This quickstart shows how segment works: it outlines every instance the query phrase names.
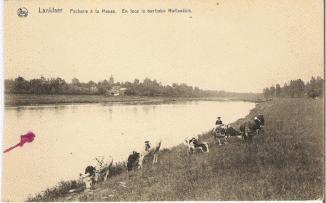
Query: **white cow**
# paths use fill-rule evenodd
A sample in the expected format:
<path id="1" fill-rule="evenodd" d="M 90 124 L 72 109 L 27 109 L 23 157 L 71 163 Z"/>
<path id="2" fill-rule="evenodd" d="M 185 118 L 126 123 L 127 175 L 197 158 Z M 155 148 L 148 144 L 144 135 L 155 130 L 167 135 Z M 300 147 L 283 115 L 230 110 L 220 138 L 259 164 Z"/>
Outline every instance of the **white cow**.
<path id="1" fill-rule="evenodd" d="M 153 165 L 157 163 L 158 161 L 159 152 L 161 145 L 161 140 L 158 141 L 160 142 L 158 142 L 153 145 L 148 141 L 145 141 L 145 149 L 141 152 L 139 154 L 139 168 L 142 168 L 143 163 L 145 156 L 152 154 L 153 154 Z"/>
<path id="2" fill-rule="evenodd" d="M 97 179 L 99 179 L 103 178 L 103 181 L 106 181 L 109 175 L 111 167 L 112 167 L 113 163 L 113 159 L 110 155 L 109 158 L 105 158 L 104 156 L 99 156 L 95 158 L 96 164 L 96 171 L 98 175 L 97 174 Z"/>
<path id="3" fill-rule="evenodd" d="M 190 140 L 187 136 L 187 138 L 185 138 L 185 142 L 188 148 L 188 153 L 192 153 L 198 150 L 202 151 L 203 152 L 208 153 L 209 151 L 208 143 L 206 142 L 200 142 L 194 137 L 193 136 Z"/>
<path id="4" fill-rule="evenodd" d="M 85 170 L 84 174 L 80 174 L 80 180 L 85 183 L 87 189 L 91 188 L 91 186 L 95 184 L 101 180 L 106 181 L 109 175 L 111 167 L 113 164 L 113 159 L 110 155 L 109 158 L 110 159 L 107 159 L 103 156 L 98 156 L 92 160 L 92 163 L 87 166 Z"/>

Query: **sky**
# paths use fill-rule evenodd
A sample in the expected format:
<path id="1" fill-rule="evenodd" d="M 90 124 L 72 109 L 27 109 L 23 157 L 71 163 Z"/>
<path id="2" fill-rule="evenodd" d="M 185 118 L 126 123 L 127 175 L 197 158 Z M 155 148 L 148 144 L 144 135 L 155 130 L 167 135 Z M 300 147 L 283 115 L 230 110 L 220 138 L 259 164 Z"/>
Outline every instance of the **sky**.
<path id="1" fill-rule="evenodd" d="M 300 0 L 278 1 L 252 0 L 214 0 L 200 1 L 186 0 L 170 1 L 156 0 L 124 1 L 112 0 L 105 1 L 99 0 L 69 1 L 59 0 L 55 1 L 45 0 L 21 0 L 19 1 L 5 1 L 4 30 L 4 50 L 5 78 L 14 78 L 20 75 L 27 79 L 46 77 L 60 77 L 68 81 L 75 77 L 84 82 L 108 79 L 112 73 L 116 81 L 132 81 L 136 78 L 142 80 L 147 77 L 159 81 L 163 84 L 184 83 L 204 89 L 240 92 L 261 92 L 264 87 L 286 82 L 292 79 L 300 78 L 306 81 L 313 76 L 323 76 L 323 0 Z M 120 9 L 156 9 L 180 8 L 191 9 L 192 13 L 164 14 L 122 14 Z M 70 9 L 116 9 L 117 14 L 70 14 Z M 63 14 L 39 14 L 38 9 L 49 7 L 63 8 Z M 24 6 L 29 12 L 26 18 L 17 17 L 17 10 Z"/>

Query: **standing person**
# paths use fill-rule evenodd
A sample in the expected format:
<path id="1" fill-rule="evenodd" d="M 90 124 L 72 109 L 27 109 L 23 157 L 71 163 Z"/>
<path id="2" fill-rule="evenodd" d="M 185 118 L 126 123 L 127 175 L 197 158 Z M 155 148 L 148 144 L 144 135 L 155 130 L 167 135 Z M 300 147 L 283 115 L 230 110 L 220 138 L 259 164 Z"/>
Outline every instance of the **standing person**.
<path id="1" fill-rule="evenodd" d="M 226 125 L 225 127 L 222 121 L 220 116 L 218 116 L 216 121 L 215 123 L 216 125 L 214 135 L 215 141 L 218 141 L 220 146 L 221 144 L 221 143 L 220 139 L 224 138 L 225 142 L 226 143 L 227 143 L 226 130 Z"/>
<path id="2" fill-rule="evenodd" d="M 214 123 L 218 126 L 221 126 L 223 123 L 220 116 L 218 117 L 217 118 L 216 123 Z"/>
<path id="3" fill-rule="evenodd" d="M 224 133 L 223 128 L 222 130 L 223 124 L 223 123 L 220 116 L 218 116 L 216 122 L 215 121 L 216 127 L 215 129 L 217 133 Z"/>

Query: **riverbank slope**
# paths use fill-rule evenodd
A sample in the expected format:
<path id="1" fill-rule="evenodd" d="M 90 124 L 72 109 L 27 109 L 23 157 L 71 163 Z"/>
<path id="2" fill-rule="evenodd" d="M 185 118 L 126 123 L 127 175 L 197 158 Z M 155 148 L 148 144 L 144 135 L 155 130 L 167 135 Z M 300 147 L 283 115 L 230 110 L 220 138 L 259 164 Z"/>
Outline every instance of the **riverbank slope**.
<path id="1" fill-rule="evenodd" d="M 93 191 L 68 193 L 68 189 L 56 193 L 50 190 L 45 194 L 28 199 L 34 201 L 105 201 L 190 200 L 306 200 L 323 198 L 324 172 L 324 150 L 323 99 L 276 99 L 271 101 L 257 104 L 247 117 L 237 121 L 232 125 L 237 128 L 245 119 L 249 119 L 261 112 L 265 117 L 265 132 L 263 136 L 255 136 L 252 144 L 246 144 L 238 138 L 232 138 L 228 144 L 220 146 L 215 144 L 211 134 L 207 133 L 200 136 L 200 140 L 210 142 L 210 152 L 205 154 L 199 153 L 188 155 L 186 148 L 183 144 L 161 152 L 158 165 L 152 166 L 150 162 L 145 163 L 144 168 L 128 173 L 122 169 L 119 175 L 113 176 L 106 181 L 98 184 Z"/>

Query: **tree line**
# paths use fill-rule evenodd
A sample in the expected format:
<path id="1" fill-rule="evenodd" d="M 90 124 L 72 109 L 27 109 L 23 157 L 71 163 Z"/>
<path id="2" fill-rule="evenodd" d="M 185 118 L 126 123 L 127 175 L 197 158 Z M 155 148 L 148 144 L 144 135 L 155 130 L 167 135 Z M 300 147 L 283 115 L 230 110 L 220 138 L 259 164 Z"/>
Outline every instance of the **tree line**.
<path id="1" fill-rule="evenodd" d="M 322 97 L 324 92 L 324 79 L 318 76 L 319 77 L 312 77 L 309 81 L 305 83 L 303 80 L 299 79 L 295 80 L 291 80 L 290 82 L 286 83 L 281 87 L 279 83 L 274 86 L 264 88 L 263 93 L 264 97 L 267 99 L 275 97 L 312 97 L 310 98 Z"/>
<path id="2" fill-rule="evenodd" d="M 174 82 L 172 85 L 163 85 L 159 82 L 146 78 L 142 81 L 136 79 L 132 82 L 115 82 L 112 75 L 108 80 L 104 80 L 97 82 L 92 81 L 86 82 L 80 82 L 78 78 L 74 78 L 69 82 L 67 82 L 63 79 L 59 77 L 55 78 L 48 78 L 42 77 L 35 79 L 27 80 L 20 76 L 14 79 L 5 79 L 5 92 L 11 94 L 84 94 L 105 95 L 113 89 L 124 89 L 124 95 L 135 96 L 155 96 L 178 97 L 210 97 L 214 96 L 221 97 L 237 97 L 248 98 L 253 95 L 249 93 L 238 93 L 221 91 L 203 90 L 198 87 L 193 87 L 183 83 L 179 84 Z"/>

